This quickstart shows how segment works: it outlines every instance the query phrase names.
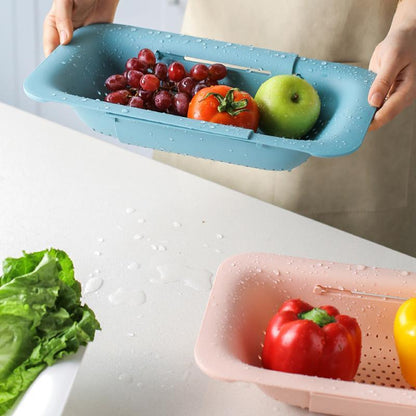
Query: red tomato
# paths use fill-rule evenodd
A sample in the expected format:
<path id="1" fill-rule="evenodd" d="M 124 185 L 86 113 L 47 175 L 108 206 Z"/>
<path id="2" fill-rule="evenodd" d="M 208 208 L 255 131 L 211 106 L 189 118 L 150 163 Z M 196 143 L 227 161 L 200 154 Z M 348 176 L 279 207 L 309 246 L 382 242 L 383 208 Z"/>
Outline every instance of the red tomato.
<path id="1" fill-rule="evenodd" d="M 190 103 L 187 116 L 193 119 L 202 120 L 222 124 L 246 128 L 256 131 L 259 123 L 259 111 L 256 103 L 252 97 L 247 93 L 238 89 L 223 85 L 216 85 L 201 89 L 192 99 Z"/>

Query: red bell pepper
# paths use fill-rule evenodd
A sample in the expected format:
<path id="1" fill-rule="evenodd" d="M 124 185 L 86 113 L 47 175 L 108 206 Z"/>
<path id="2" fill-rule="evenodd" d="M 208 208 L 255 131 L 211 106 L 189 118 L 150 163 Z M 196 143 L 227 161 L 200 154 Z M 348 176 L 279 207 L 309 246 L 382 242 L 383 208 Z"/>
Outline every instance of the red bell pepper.
<path id="1" fill-rule="evenodd" d="M 280 371 L 345 380 L 353 380 L 359 366 L 361 355 L 361 330 L 355 318 L 340 314 L 334 306 L 323 306 L 315 308 L 299 299 L 292 299 L 283 303 L 277 312 L 270 321 L 267 327 L 262 355 L 262 363 L 264 368 Z"/>

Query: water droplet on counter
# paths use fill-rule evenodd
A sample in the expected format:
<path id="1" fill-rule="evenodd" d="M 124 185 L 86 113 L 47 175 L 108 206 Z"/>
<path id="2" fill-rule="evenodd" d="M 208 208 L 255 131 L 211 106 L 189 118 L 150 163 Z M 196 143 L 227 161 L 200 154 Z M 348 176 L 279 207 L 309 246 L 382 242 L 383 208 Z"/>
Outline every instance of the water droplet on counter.
<path id="1" fill-rule="evenodd" d="M 180 228 L 182 225 L 180 222 L 174 221 L 172 224 L 174 228 Z"/>
<path id="2" fill-rule="evenodd" d="M 86 283 L 84 289 L 84 294 L 87 294 L 92 293 L 100 289 L 103 284 L 103 279 L 99 277 L 91 277 Z"/>
<path id="3" fill-rule="evenodd" d="M 356 269 L 360 271 L 362 271 L 366 269 L 367 267 L 364 265 L 357 265 Z"/>
<path id="4" fill-rule="evenodd" d="M 103 243 L 104 242 L 104 238 L 100 237 L 98 237 L 97 240 L 99 243 Z"/>
<path id="5" fill-rule="evenodd" d="M 166 251 L 167 249 L 164 245 L 158 244 L 152 244 L 151 247 L 153 250 L 158 251 Z"/>
<path id="6" fill-rule="evenodd" d="M 114 292 L 108 296 L 109 301 L 114 305 L 129 304 L 133 303 L 139 305 L 146 303 L 146 296 L 143 290 L 139 290 L 137 291 L 127 290 L 121 287 Z"/>
<path id="7" fill-rule="evenodd" d="M 222 239 L 225 237 L 221 234 L 217 234 L 216 237 L 218 239 Z"/>
<path id="8" fill-rule="evenodd" d="M 401 273 L 401 276 L 408 276 L 409 274 L 409 272 L 407 271 L 401 271 L 400 275 Z"/>
<path id="9" fill-rule="evenodd" d="M 170 283 L 180 282 L 187 286 L 199 291 L 209 291 L 212 286 L 211 279 L 213 274 L 207 270 L 193 268 L 185 265 L 175 264 L 170 264 L 168 265 L 158 265 L 156 268 L 159 273 L 160 281 L 167 284 Z"/>
<path id="10" fill-rule="evenodd" d="M 95 250 L 94 255 L 99 256 L 103 255 L 102 254 L 100 251 L 96 251 Z"/>
<path id="11" fill-rule="evenodd" d="M 147 221 L 143 218 L 140 218 L 136 221 L 141 224 L 142 224 L 146 222 Z"/>
<path id="12" fill-rule="evenodd" d="M 136 240 L 140 240 L 143 239 L 143 235 L 137 234 L 136 234 L 132 237 Z"/>
<path id="13" fill-rule="evenodd" d="M 127 207 L 125 211 L 126 213 L 127 214 L 131 214 L 135 212 L 136 211 L 135 208 L 128 207 L 128 209 Z"/>
<path id="14" fill-rule="evenodd" d="M 131 270 L 135 270 L 140 268 L 142 266 L 136 262 L 133 262 L 127 265 L 127 269 Z"/>
<path id="15" fill-rule="evenodd" d="M 132 383 L 133 379 L 133 378 L 130 374 L 126 373 L 122 373 L 118 375 L 118 380 L 127 384 L 128 384 Z"/>

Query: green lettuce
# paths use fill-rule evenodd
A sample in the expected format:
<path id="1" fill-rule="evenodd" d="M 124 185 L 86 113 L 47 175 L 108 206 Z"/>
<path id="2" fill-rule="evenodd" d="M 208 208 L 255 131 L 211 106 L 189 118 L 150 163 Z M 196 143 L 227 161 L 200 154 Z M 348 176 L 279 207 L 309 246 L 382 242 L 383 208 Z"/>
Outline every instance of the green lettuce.
<path id="1" fill-rule="evenodd" d="M 85 345 L 94 339 L 95 332 L 100 329 L 100 325 L 91 309 L 86 305 L 81 305 L 81 285 L 74 277 L 74 270 L 72 261 L 64 251 L 52 249 L 32 253 L 25 253 L 19 258 L 6 258 L 3 263 L 3 274 L 0 278 L 0 415 L 4 415 L 27 389 L 43 369 L 60 359 L 76 352 L 81 345 Z"/>

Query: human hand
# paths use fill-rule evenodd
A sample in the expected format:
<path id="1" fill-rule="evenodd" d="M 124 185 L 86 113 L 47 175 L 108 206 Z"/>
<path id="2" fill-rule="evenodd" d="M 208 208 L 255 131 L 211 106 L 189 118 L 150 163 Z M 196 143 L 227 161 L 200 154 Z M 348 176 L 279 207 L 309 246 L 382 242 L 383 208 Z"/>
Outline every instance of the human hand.
<path id="1" fill-rule="evenodd" d="M 375 130 L 381 127 L 390 121 L 399 114 L 402 110 L 411 105 L 416 98 L 416 27 L 401 24 L 398 18 L 397 22 L 393 21 L 391 29 L 385 39 L 377 45 L 370 61 L 369 69 L 377 74 L 377 75 L 369 91 L 368 98 L 369 104 L 378 108 L 371 124 L 369 130 Z"/>
<path id="2" fill-rule="evenodd" d="M 104 23 L 113 21 L 116 10 L 119 0 L 53 0 L 52 6 L 49 12 L 44 19 L 43 32 L 43 43 L 44 55 L 47 56 L 60 44 L 68 44 L 72 39 L 73 31 L 79 27 L 94 23 Z"/>

